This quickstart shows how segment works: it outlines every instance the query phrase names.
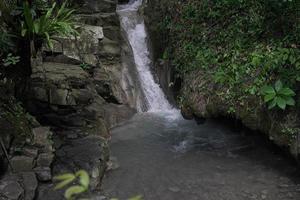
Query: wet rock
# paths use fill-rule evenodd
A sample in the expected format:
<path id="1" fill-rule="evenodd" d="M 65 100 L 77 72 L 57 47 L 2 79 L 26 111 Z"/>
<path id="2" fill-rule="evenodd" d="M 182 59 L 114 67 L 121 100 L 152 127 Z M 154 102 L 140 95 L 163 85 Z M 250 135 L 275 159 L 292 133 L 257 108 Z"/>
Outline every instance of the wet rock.
<path id="1" fill-rule="evenodd" d="M 62 190 L 54 190 L 55 185 L 53 184 L 40 184 L 38 188 L 38 194 L 37 199 L 40 200 L 63 200 L 65 199 L 63 195 L 64 191 Z"/>
<path id="2" fill-rule="evenodd" d="M 54 151 L 52 146 L 52 142 L 50 138 L 52 137 L 53 133 L 51 132 L 49 127 L 38 127 L 33 129 L 33 138 L 34 136 L 33 143 L 34 145 L 40 148 L 41 151 L 46 152 L 50 152 Z"/>
<path id="3" fill-rule="evenodd" d="M 94 0 L 80 0 L 75 2 L 81 6 L 81 12 L 88 13 L 111 12 L 115 12 L 117 3 L 117 1 L 111 0 L 100 0 L 102 1 Z"/>
<path id="4" fill-rule="evenodd" d="M 24 190 L 20 184 L 17 176 L 7 176 L 3 178 L 2 178 L 0 182 L 0 199 L 3 200 L 19 200 L 23 198 L 24 196 Z"/>
<path id="5" fill-rule="evenodd" d="M 52 179 L 51 169 L 48 167 L 36 167 L 35 169 L 34 167 L 34 172 L 36 173 L 38 180 L 42 182 L 49 181 Z"/>
<path id="6" fill-rule="evenodd" d="M 103 116 L 107 123 L 109 128 L 111 128 L 125 121 L 126 120 L 131 118 L 136 112 L 136 110 L 129 107 L 130 106 L 124 105 L 108 104 L 103 106 L 104 111 L 104 115 Z"/>
<path id="7" fill-rule="evenodd" d="M 83 23 L 86 24 L 97 26 L 103 26 L 101 27 L 110 26 L 119 26 L 119 19 L 116 13 L 117 12 L 110 12 L 108 13 L 102 13 L 84 14 L 78 14 L 78 20 Z"/>
<path id="8" fill-rule="evenodd" d="M 35 164 L 34 162 L 34 158 L 33 157 L 23 156 L 14 156 L 10 161 L 11 164 L 14 172 L 19 172 L 28 171 L 32 170 Z"/>
<path id="9" fill-rule="evenodd" d="M 47 144 L 49 140 L 49 136 L 50 137 L 52 136 L 52 132 L 50 131 L 49 127 L 37 127 L 39 128 L 34 128 L 33 131 L 34 141 L 34 145 L 36 145 L 40 147 L 46 146 L 44 145 Z"/>
<path id="10" fill-rule="evenodd" d="M 92 190 L 98 187 L 101 179 L 104 174 L 104 171 L 106 167 L 106 163 L 108 159 L 108 150 L 107 145 L 104 139 L 98 136 L 89 136 L 73 140 L 69 140 L 67 145 L 62 146 L 57 152 L 57 160 L 54 167 L 54 174 L 60 174 L 65 172 L 74 171 L 74 169 L 84 169 L 90 174 L 91 178 L 91 188 Z"/>
<path id="11" fill-rule="evenodd" d="M 39 155 L 37 161 L 37 166 L 46 167 L 50 167 L 51 163 L 52 164 L 54 157 L 55 156 L 51 153 L 43 153 Z"/>
<path id="12" fill-rule="evenodd" d="M 93 72 L 93 79 L 96 86 L 96 90 L 99 95 L 104 98 L 107 102 L 119 104 L 126 104 L 127 100 L 126 95 L 121 87 L 120 81 L 121 79 L 120 75 L 119 75 L 115 72 L 110 72 L 103 68 L 99 69 L 95 69 Z M 119 66 L 114 65 L 112 68 L 118 68 Z"/>
<path id="13" fill-rule="evenodd" d="M 24 200 L 30 200 L 34 199 L 34 198 L 36 194 L 36 190 L 38 186 L 38 181 L 37 181 L 35 173 L 31 172 L 27 172 L 29 173 L 22 173 L 23 184 L 25 192 L 25 196 Z"/>
<path id="14" fill-rule="evenodd" d="M 119 168 L 120 166 L 118 161 L 116 157 L 113 157 L 111 156 L 109 161 L 107 163 L 107 171 L 111 170 L 115 170 Z"/>
<path id="15" fill-rule="evenodd" d="M 35 159 L 37 157 L 38 153 L 38 149 L 33 147 L 25 147 L 24 149 L 23 147 L 22 153 L 26 156 L 27 156 L 31 157 Z"/>

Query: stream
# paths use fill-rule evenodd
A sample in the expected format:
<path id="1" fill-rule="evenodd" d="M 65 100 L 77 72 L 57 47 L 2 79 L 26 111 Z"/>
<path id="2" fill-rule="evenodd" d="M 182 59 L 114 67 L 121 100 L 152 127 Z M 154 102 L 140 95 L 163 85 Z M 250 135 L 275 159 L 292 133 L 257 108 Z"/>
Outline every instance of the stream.
<path id="1" fill-rule="evenodd" d="M 300 200 L 300 177 L 295 164 L 270 144 L 260 135 L 242 130 L 233 129 L 225 123 L 209 120 L 200 125 L 193 121 L 184 120 L 177 109 L 173 108 L 168 102 L 162 90 L 155 81 L 151 71 L 151 62 L 149 50 L 147 43 L 148 40 L 144 21 L 138 10 L 142 4 L 142 0 L 135 0 L 126 5 L 119 6 L 118 11 L 122 27 L 126 33 L 132 49 L 140 83 L 145 97 L 144 102 L 137 102 L 139 112 L 130 120 L 113 129 L 111 142 L 112 170 L 108 171 L 103 181 L 102 189 L 105 195 L 111 198 L 127 199 L 136 195 L 142 195 L 145 200 L 265 200 Z"/>
<path id="2" fill-rule="evenodd" d="M 198 125 L 193 121 L 187 121 L 179 117 L 174 119 L 174 113 L 145 113 L 137 115 L 123 125 L 112 130 L 111 155 L 116 158 L 115 165 L 121 165 L 116 169 L 108 172 L 103 182 L 103 190 L 107 196 L 123 199 L 137 195 L 143 195 L 145 200 L 248 200 L 252 199 L 283 200 L 300 200 L 300 178 L 295 165 L 281 155 L 267 144 L 260 136 L 239 131 L 234 131 L 225 124 L 209 121 L 202 125 Z"/>

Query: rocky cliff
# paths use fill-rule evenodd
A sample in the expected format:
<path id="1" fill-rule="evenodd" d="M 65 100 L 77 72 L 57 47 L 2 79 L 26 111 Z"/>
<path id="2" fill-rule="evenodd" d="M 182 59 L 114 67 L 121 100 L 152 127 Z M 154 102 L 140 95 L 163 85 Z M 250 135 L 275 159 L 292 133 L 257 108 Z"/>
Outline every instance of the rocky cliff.
<path id="1" fill-rule="evenodd" d="M 123 49 L 130 49 L 126 42 L 122 41 L 119 20 L 116 11 L 117 1 L 103 0 L 90 0 L 86 1 L 76 1 L 75 6 L 80 8 L 76 14 L 80 35 L 72 38 L 66 38 L 56 37 L 53 50 L 44 47 L 32 64 L 32 74 L 30 78 L 26 100 L 23 105 L 27 109 L 10 107 L 16 104 L 11 91 L 12 100 L 8 100 L 10 104 L 1 99 L 0 107 L 5 106 L 7 111 L 1 109 L 0 125 L 2 130 L 8 130 L 3 141 L 7 151 L 9 160 L 10 168 L 3 150 L 0 155 L 4 163 L 0 163 L 1 167 L 6 171 L 1 179 L 0 188 L 0 199 L 6 200 L 23 199 L 63 199 L 61 191 L 54 191 L 52 181 L 53 175 L 85 169 L 91 176 L 90 190 L 95 192 L 90 193 L 91 198 L 99 198 L 99 186 L 109 158 L 108 141 L 110 137 L 109 130 L 135 113 L 135 109 L 128 95 L 122 86 L 122 77 L 124 77 L 124 70 L 122 64 Z M 16 139 L 17 135 L 22 139 Z M 6 92 L 1 90 L 2 95 Z"/>

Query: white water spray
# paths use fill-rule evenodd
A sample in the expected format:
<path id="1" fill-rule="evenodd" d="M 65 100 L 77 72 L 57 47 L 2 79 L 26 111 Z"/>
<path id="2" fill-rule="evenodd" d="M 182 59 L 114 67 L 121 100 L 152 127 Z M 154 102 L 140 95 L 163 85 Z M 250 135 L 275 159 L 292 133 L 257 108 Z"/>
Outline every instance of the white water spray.
<path id="1" fill-rule="evenodd" d="M 139 9 L 142 5 L 142 0 L 131 0 L 128 4 L 124 5 L 119 5 L 117 11 L 120 17 L 121 25 L 126 33 L 129 42 L 132 48 L 134 59 L 138 74 L 138 76 L 145 98 L 144 102 L 137 102 L 137 106 L 140 113 L 143 109 L 142 106 L 146 105 L 147 111 L 152 112 L 167 112 L 173 109 L 159 85 L 155 81 L 153 75 L 151 71 L 151 64 L 150 53 L 147 40 L 147 34 L 143 17 L 138 13 Z"/>

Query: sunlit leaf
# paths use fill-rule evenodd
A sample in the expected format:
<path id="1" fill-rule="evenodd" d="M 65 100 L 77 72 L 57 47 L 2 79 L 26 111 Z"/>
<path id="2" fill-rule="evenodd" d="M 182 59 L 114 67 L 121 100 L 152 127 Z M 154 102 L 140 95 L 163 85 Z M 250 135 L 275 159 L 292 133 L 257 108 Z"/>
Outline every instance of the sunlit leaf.
<path id="1" fill-rule="evenodd" d="M 64 187 L 74 181 L 74 179 L 72 178 L 68 178 L 70 179 L 65 179 L 65 180 L 57 184 L 54 189 L 57 190 L 64 188 Z"/>
<path id="2" fill-rule="evenodd" d="M 65 174 L 56 176 L 52 179 L 56 180 L 60 180 L 73 179 L 73 180 L 77 177 L 73 174 L 71 173 L 67 173 Z"/>
<path id="3" fill-rule="evenodd" d="M 66 199 L 71 199 L 74 195 L 79 194 L 80 194 L 86 191 L 86 188 L 82 187 L 83 186 L 75 185 L 77 186 L 73 186 L 69 188 L 66 190 L 64 195 Z"/>
<path id="4" fill-rule="evenodd" d="M 89 176 L 87 172 L 83 170 L 81 170 L 77 172 L 76 175 L 77 177 L 78 175 L 80 184 L 86 188 L 88 188 L 90 181 L 90 180 Z"/>

